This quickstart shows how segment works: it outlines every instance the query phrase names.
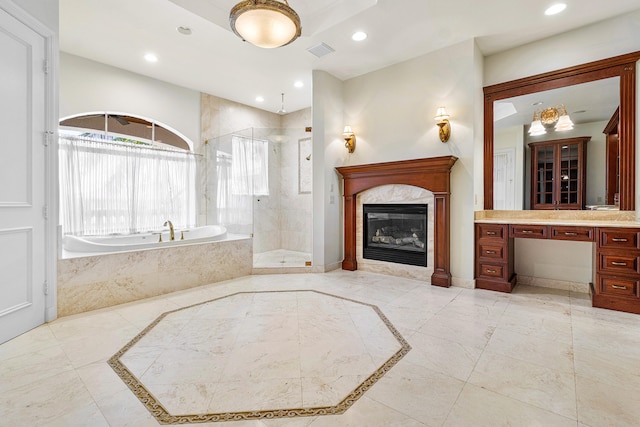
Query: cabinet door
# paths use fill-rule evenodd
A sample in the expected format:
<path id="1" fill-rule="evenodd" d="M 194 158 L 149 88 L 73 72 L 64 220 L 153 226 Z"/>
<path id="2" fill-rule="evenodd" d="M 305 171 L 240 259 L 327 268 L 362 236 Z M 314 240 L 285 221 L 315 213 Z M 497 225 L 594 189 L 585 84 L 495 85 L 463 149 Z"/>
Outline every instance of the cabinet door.
<path id="1" fill-rule="evenodd" d="M 581 150 L 581 144 L 560 144 L 555 147 L 558 161 L 557 166 L 556 196 L 555 200 L 558 209 L 581 209 L 582 205 L 581 188 L 583 184 L 582 171 L 582 162 L 583 150 Z"/>
<path id="2" fill-rule="evenodd" d="M 558 140 L 530 143 L 531 151 L 531 209 L 580 209 L 584 207 L 586 191 L 586 143 L 591 137 L 577 137 Z"/>
<path id="3" fill-rule="evenodd" d="M 554 181 L 555 157 L 554 146 L 544 146 L 534 147 L 532 151 L 532 160 L 534 167 L 532 174 L 532 209 L 555 209 L 554 203 L 555 199 L 554 194 Z"/>

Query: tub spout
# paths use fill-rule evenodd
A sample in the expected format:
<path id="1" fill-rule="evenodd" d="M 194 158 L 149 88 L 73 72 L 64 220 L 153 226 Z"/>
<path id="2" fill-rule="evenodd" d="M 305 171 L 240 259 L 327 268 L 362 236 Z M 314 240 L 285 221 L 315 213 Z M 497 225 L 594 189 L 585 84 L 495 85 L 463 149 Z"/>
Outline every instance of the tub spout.
<path id="1" fill-rule="evenodd" d="M 174 241 L 175 240 L 175 236 L 174 229 L 172 222 L 170 220 L 166 220 L 164 224 L 165 228 L 168 225 L 170 229 L 170 241 Z"/>

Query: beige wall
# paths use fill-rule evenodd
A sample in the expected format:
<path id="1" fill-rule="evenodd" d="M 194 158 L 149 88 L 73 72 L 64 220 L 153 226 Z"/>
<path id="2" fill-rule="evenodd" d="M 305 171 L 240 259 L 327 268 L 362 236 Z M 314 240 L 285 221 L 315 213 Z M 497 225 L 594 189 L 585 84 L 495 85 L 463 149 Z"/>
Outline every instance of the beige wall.
<path id="1" fill-rule="evenodd" d="M 61 52 L 60 57 L 60 83 L 59 114 L 61 118 L 84 113 L 105 111 L 127 113 L 138 115 L 161 122 L 197 144 L 200 139 L 200 93 L 195 91 L 73 55 Z"/>
<path id="2" fill-rule="evenodd" d="M 583 27 L 486 57 L 484 68 L 484 85 L 491 85 L 554 70 L 640 50 L 640 37 L 636 37 L 640 30 L 640 10 Z"/>
<path id="3" fill-rule="evenodd" d="M 341 197 L 341 193 L 332 192 L 336 166 L 352 165 L 451 155 L 459 158 L 451 173 L 451 255 L 451 270 L 455 282 L 466 285 L 473 280 L 473 161 L 475 138 L 474 123 L 477 118 L 475 100 L 482 91 L 476 75 L 482 71 L 476 58 L 477 50 L 474 42 L 470 40 L 450 47 L 445 51 L 432 53 L 343 82 L 337 82 L 324 77 L 320 80 L 314 73 L 314 135 L 320 139 L 316 129 L 322 125 L 325 157 L 325 187 L 320 189 L 314 201 L 323 205 L 314 207 L 314 213 L 324 208 L 325 244 L 325 265 L 342 258 L 342 235 L 337 233 L 342 223 L 342 209 L 331 203 L 334 197 Z M 434 117 L 437 107 L 445 105 L 451 115 L 452 137 L 445 145 L 439 139 Z M 340 132 L 345 124 L 351 125 L 357 136 L 357 146 L 354 154 L 347 154 Z M 316 121 L 317 107 L 331 111 L 331 120 L 325 114 L 323 122 Z M 316 91 L 321 93 L 322 100 L 316 96 Z"/>
<path id="4" fill-rule="evenodd" d="M 315 70 L 313 74 L 313 96 L 312 117 L 314 138 L 312 159 L 313 166 L 313 263 L 315 271 L 327 271 L 340 268 L 343 257 L 343 225 L 341 191 L 339 179 L 334 167 L 344 164 L 344 158 L 346 154 L 342 132 L 345 122 L 343 116 L 344 107 L 343 92 L 343 82 L 326 72 Z"/>

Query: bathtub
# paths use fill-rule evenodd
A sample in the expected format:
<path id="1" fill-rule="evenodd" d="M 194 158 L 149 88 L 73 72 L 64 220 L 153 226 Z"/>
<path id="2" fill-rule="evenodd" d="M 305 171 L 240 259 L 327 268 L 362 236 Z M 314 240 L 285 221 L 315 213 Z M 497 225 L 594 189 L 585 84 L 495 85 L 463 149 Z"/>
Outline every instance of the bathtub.
<path id="1" fill-rule="evenodd" d="M 205 226 L 192 229 L 184 234 L 186 240 L 180 241 L 181 231 L 175 231 L 176 241 L 169 241 L 169 232 L 163 230 L 163 242 L 158 244 L 158 236 L 151 233 L 140 235 L 80 238 L 68 236 L 60 240 L 65 246 L 57 263 L 57 310 L 60 317 L 113 306 L 159 295 L 224 281 L 234 278 L 250 275 L 252 271 L 253 239 L 249 236 L 230 233 L 222 226 Z"/>
<path id="2" fill-rule="evenodd" d="M 162 242 L 159 242 L 159 234 L 150 233 L 144 233 L 132 235 L 99 236 L 93 237 L 78 237 L 69 235 L 65 235 L 62 240 L 63 249 L 68 252 L 77 253 L 111 253 L 133 251 L 144 249 L 161 248 L 188 244 L 201 243 L 223 240 L 227 237 L 227 231 L 225 227 L 217 225 L 210 225 L 193 228 L 188 230 L 175 230 L 175 240 L 171 242 L 169 231 L 162 230 Z"/>

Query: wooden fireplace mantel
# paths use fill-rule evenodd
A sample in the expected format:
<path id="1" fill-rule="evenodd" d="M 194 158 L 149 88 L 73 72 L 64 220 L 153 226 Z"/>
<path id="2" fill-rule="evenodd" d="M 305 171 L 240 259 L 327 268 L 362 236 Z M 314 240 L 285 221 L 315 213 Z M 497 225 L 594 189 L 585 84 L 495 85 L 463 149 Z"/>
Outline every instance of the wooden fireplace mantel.
<path id="1" fill-rule="evenodd" d="M 356 206 L 357 194 L 365 190 L 381 185 L 400 184 L 416 186 L 432 192 L 434 196 L 434 272 L 431 278 L 431 285 L 447 287 L 451 286 L 450 261 L 450 172 L 458 157 L 453 156 L 438 157 L 362 165 L 339 167 L 335 168 L 344 180 L 344 259 L 342 265 L 343 269 L 352 271 L 357 270 L 356 251 Z"/>

